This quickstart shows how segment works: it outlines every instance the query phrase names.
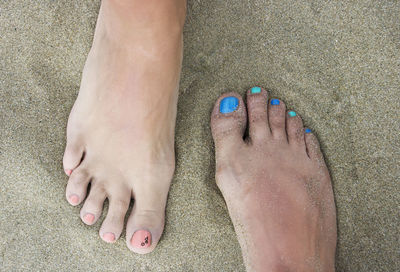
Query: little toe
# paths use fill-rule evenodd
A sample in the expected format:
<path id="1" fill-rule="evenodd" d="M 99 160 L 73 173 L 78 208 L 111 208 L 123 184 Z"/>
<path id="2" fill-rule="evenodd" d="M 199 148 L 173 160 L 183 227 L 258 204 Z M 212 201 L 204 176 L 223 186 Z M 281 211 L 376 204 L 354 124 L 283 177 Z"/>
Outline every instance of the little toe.
<path id="1" fill-rule="evenodd" d="M 99 233 L 100 237 L 106 242 L 112 243 L 116 241 L 120 236 L 123 228 L 124 220 L 127 211 L 129 206 L 130 201 L 130 197 L 129 193 L 126 195 L 122 195 L 117 198 L 115 196 L 109 197 L 109 207 L 107 215 L 100 228 Z"/>
<path id="2" fill-rule="evenodd" d="M 286 128 L 288 140 L 290 145 L 296 147 L 296 148 L 300 148 L 305 151 L 306 150 L 304 136 L 304 132 L 303 123 L 301 117 L 294 111 L 289 111 L 287 112 L 286 123 Z"/>
<path id="3" fill-rule="evenodd" d="M 278 99 L 271 99 L 269 104 L 268 107 L 268 114 L 269 124 L 272 134 L 273 138 L 279 140 L 287 140 L 286 132 L 285 127 L 286 112 L 286 108 L 284 102 Z"/>
<path id="4" fill-rule="evenodd" d="M 81 219 L 85 224 L 90 225 L 94 224 L 97 221 L 101 214 L 103 209 L 103 205 L 106 198 L 106 193 L 104 189 L 101 185 L 94 183 L 91 187 L 90 191 L 86 200 L 85 201 L 83 206 L 80 212 L 80 215 Z"/>
<path id="5" fill-rule="evenodd" d="M 66 197 L 68 201 L 71 205 L 75 206 L 81 203 L 84 198 L 85 198 L 87 190 L 87 187 L 90 181 L 90 177 L 87 171 L 84 167 L 79 167 L 70 175 L 66 189 Z"/>
<path id="6" fill-rule="evenodd" d="M 268 100 L 268 95 L 267 91 L 259 87 L 254 87 L 247 92 L 247 106 L 249 125 L 249 136 L 252 141 L 262 141 L 266 139 L 270 134 L 270 130 L 268 126 L 267 106 Z"/>
<path id="7" fill-rule="evenodd" d="M 64 153 L 63 162 L 64 172 L 69 176 L 70 176 L 73 170 L 77 168 L 80 164 L 82 160 L 84 152 L 84 149 L 82 145 L 80 145 L 78 140 L 77 139 L 75 140 L 71 140 L 69 141 L 67 140 L 66 148 Z"/>
<path id="8" fill-rule="evenodd" d="M 320 147 L 318 140 L 314 134 L 311 129 L 307 128 L 304 131 L 305 134 L 304 137 L 306 145 L 306 150 L 309 157 L 316 162 L 324 164 L 324 159 Z"/>
<path id="9" fill-rule="evenodd" d="M 229 150 L 233 145 L 244 144 L 243 137 L 245 131 L 247 118 L 245 106 L 241 96 L 235 93 L 232 92 L 226 93 L 219 97 L 215 104 L 211 117 L 211 129 L 217 151 Z"/>

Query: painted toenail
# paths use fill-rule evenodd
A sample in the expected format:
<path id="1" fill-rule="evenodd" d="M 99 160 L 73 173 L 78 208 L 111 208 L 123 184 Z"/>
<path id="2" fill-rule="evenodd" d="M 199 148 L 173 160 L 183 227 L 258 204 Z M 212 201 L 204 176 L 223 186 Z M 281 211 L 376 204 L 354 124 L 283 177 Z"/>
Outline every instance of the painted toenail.
<path id="1" fill-rule="evenodd" d="M 239 102 L 238 98 L 234 97 L 226 97 L 220 101 L 220 112 L 224 114 L 233 112 L 234 111 L 238 108 Z"/>
<path id="2" fill-rule="evenodd" d="M 145 230 L 137 230 L 133 235 L 130 242 L 131 242 L 131 245 L 136 248 L 146 248 L 150 246 L 151 244 L 151 234 L 149 231 Z"/>
<path id="3" fill-rule="evenodd" d="M 73 194 L 69 196 L 69 199 L 72 204 L 77 204 L 79 201 L 79 197 L 77 195 Z"/>
<path id="4" fill-rule="evenodd" d="M 305 129 L 305 133 L 311 133 L 311 129 L 307 128 Z"/>
<path id="5" fill-rule="evenodd" d="M 271 105 L 280 105 L 280 100 L 278 99 L 272 99 L 271 101 Z"/>
<path id="6" fill-rule="evenodd" d="M 87 213 L 84 217 L 84 221 L 87 223 L 93 223 L 93 222 L 95 218 L 95 216 L 93 214 L 89 213 Z"/>
<path id="7" fill-rule="evenodd" d="M 256 94 L 261 92 L 261 88 L 259 87 L 254 87 L 251 89 L 251 93 L 254 94 Z"/>
<path id="8" fill-rule="evenodd" d="M 295 117 L 297 115 L 296 112 L 292 111 L 289 111 L 288 114 L 290 117 Z"/>
<path id="9" fill-rule="evenodd" d="M 65 172 L 67 176 L 70 176 L 72 172 L 72 170 L 68 169 L 66 169 Z"/>
<path id="10" fill-rule="evenodd" d="M 104 234 L 103 235 L 103 239 L 107 242 L 114 242 L 115 240 L 115 235 L 113 233 L 109 232 L 108 232 Z"/>

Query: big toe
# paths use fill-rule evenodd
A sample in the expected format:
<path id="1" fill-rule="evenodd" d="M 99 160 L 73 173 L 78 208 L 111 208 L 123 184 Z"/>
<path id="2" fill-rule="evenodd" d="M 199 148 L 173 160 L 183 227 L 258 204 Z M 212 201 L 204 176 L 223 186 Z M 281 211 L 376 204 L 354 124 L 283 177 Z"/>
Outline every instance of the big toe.
<path id="1" fill-rule="evenodd" d="M 164 228 L 165 210 L 166 200 L 168 192 L 168 187 L 163 190 L 154 190 L 154 186 L 152 190 L 142 190 L 142 192 L 135 192 L 135 203 L 127 223 L 126 232 L 126 242 L 129 249 L 134 252 L 141 254 L 147 254 L 154 250 L 160 239 Z"/>
<path id="2" fill-rule="evenodd" d="M 215 104 L 211 117 L 211 129 L 216 148 L 217 153 L 225 153 L 224 151 L 230 150 L 232 146 L 245 143 L 243 141 L 243 137 L 246 126 L 247 119 L 245 106 L 241 96 L 236 93 L 230 92 L 231 93 L 226 93 L 219 97 Z"/>

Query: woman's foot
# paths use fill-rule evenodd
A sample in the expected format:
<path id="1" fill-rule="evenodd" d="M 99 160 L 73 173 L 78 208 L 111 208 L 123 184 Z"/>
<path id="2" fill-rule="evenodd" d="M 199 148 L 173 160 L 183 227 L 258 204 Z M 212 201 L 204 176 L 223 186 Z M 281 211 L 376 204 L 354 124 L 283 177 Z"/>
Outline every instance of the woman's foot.
<path id="1" fill-rule="evenodd" d="M 235 93 L 228 93 L 221 96 L 216 103 L 211 118 L 212 131 L 216 150 L 216 182 L 226 201 L 242 250 L 245 263 L 248 271 L 334 271 L 334 262 L 336 243 L 336 215 L 331 180 L 315 135 L 309 129 L 305 129 L 299 115 L 292 111 L 287 111 L 283 102 L 277 99 L 268 100 L 268 93 L 259 87 L 255 87 L 247 92 L 247 109 L 241 97 Z M 249 137 L 243 141 L 247 121 L 249 130 Z"/>
<path id="2" fill-rule="evenodd" d="M 79 94 L 69 117 L 67 131 L 67 144 L 64 156 L 64 167 L 66 174 L 70 176 L 66 191 L 66 197 L 70 204 L 77 205 L 84 202 L 80 215 L 84 223 L 91 225 L 95 223 L 101 215 L 104 201 L 108 197 L 109 205 L 108 213 L 98 233 L 105 242 L 114 242 L 120 237 L 131 198 L 135 200 L 134 206 L 127 222 L 126 233 L 126 241 L 129 248 L 138 253 L 147 253 L 153 250 L 157 244 L 163 231 L 165 209 L 168 192 L 174 170 L 174 132 L 179 80 L 182 56 L 182 31 L 185 13 L 185 1 L 176 0 L 156 1 L 145 1 L 103 0 L 96 28 L 93 44 L 85 65 Z M 87 195 L 87 186 L 91 183 L 90 191 Z"/>

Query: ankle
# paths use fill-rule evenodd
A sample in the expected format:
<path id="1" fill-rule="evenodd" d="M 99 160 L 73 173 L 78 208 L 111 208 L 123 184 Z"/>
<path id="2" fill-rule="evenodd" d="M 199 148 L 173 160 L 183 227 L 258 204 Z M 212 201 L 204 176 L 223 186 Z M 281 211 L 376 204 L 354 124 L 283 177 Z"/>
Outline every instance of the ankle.
<path id="1" fill-rule="evenodd" d="M 104 0 L 104 1 L 100 10 L 100 16 L 104 15 L 104 17 L 108 19 L 106 25 L 112 28 L 113 33 L 117 29 L 121 29 L 121 28 L 135 32 L 142 29 L 148 29 L 155 30 L 159 29 L 163 31 L 167 30 L 170 33 L 182 33 L 186 12 L 186 0 L 166 0 L 162 1 L 154 0 L 148 0 L 144 1 L 140 0 Z"/>
<path id="2" fill-rule="evenodd" d="M 177 48 L 177 44 L 182 42 L 183 28 L 185 17 L 186 8 L 185 1 L 179 0 L 169 0 L 161 1 L 149 0 L 145 1 L 137 0 L 103 0 L 100 10 L 94 38 L 93 45 L 107 43 L 113 48 L 132 50 L 132 45 L 142 44 L 140 50 L 154 51 L 158 52 L 160 48 L 148 48 L 160 45 L 166 50 Z M 169 44 L 172 48 L 166 48 Z"/>
<path id="3" fill-rule="evenodd" d="M 244 256 L 245 264 L 249 268 L 248 271 L 268 271 L 279 272 L 283 271 L 290 272 L 294 271 L 315 272 L 334 272 L 335 270 L 334 256 L 320 256 L 308 257 L 299 252 L 293 253 L 285 253 L 281 252 L 274 246 L 256 246 L 257 250 L 255 248 L 246 250 L 253 252 L 250 256 Z"/>
<path id="4" fill-rule="evenodd" d="M 334 272 L 335 270 L 334 264 L 329 265 L 323 264 L 320 261 L 316 260 L 305 260 L 301 262 L 283 262 L 279 260 L 272 266 L 269 267 L 271 268 L 267 271 L 281 272 L 285 271 L 286 272 L 298 271 L 311 272 Z M 259 270 L 262 271 L 264 270 Z"/>

